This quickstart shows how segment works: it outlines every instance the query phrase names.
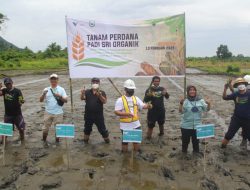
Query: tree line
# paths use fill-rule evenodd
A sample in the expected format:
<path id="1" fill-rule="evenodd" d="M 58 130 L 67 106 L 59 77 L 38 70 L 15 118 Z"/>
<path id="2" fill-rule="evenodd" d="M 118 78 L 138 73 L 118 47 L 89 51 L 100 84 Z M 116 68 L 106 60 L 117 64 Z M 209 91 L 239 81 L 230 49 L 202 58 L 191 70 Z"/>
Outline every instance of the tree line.
<path id="1" fill-rule="evenodd" d="M 67 48 L 63 48 L 59 45 L 54 42 L 53 42 L 43 51 L 34 52 L 30 49 L 27 47 L 26 47 L 23 49 L 10 48 L 4 51 L 1 51 L 0 54 L 0 66 L 6 66 L 10 65 L 20 66 L 20 61 L 23 60 L 27 61 L 38 60 L 53 58 L 63 58 L 67 59 Z"/>

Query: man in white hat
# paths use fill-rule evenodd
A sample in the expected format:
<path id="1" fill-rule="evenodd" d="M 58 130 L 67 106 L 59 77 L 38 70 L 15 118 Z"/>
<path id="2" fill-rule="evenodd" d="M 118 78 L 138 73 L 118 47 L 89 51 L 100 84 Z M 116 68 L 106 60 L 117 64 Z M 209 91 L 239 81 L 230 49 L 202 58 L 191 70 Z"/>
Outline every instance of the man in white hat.
<path id="1" fill-rule="evenodd" d="M 135 96 L 134 97 L 134 92 L 136 88 L 134 81 L 130 79 L 129 79 L 124 82 L 124 86 L 125 94 L 116 101 L 115 108 L 115 114 L 120 117 L 120 128 L 123 134 L 123 130 L 128 130 L 139 129 L 141 128 L 141 124 L 139 120 L 139 110 L 152 108 L 152 105 L 143 103 L 142 100 Z M 122 142 L 122 152 L 124 153 L 128 151 L 128 143 Z M 133 143 L 133 149 L 136 151 L 140 151 L 140 147 L 139 143 Z"/>
<path id="2" fill-rule="evenodd" d="M 242 128 L 242 134 L 241 132 L 242 138 L 242 140 L 240 144 L 241 147 L 246 147 L 247 145 L 247 134 L 245 128 Z M 229 86 L 231 92 L 233 93 L 238 91 L 238 88 L 234 88 L 233 85 L 233 81 L 231 78 L 228 82 Z M 247 90 L 250 90 L 250 75 L 246 75 L 242 78 L 248 83 L 247 86 Z"/>
<path id="3" fill-rule="evenodd" d="M 43 139 L 44 147 L 46 148 L 48 147 L 47 138 L 50 126 L 58 124 L 63 123 L 63 104 L 67 102 L 67 96 L 65 90 L 65 89 L 58 85 L 59 78 L 57 74 L 51 74 L 49 78 L 50 83 L 50 87 L 44 88 L 43 93 L 40 98 L 40 102 L 45 102 L 44 125 L 43 128 Z M 59 138 L 55 138 L 57 145 L 59 142 Z"/>

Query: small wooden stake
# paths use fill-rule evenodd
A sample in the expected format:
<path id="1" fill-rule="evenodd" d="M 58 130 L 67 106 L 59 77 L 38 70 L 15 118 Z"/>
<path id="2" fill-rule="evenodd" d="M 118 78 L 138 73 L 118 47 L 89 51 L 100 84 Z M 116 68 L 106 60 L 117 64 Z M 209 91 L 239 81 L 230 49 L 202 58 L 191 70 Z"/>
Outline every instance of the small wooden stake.
<path id="1" fill-rule="evenodd" d="M 206 139 L 204 139 L 204 145 L 205 143 L 204 152 L 204 175 L 206 172 L 206 145 L 207 147 L 206 143 Z"/>
<path id="2" fill-rule="evenodd" d="M 134 146 L 132 149 L 131 156 L 130 165 L 133 170 L 134 162 Z"/>
<path id="3" fill-rule="evenodd" d="M 5 166 L 5 152 L 6 140 L 6 136 L 3 136 L 3 166 Z"/>
<path id="4" fill-rule="evenodd" d="M 66 142 L 66 146 L 67 158 L 67 167 L 69 170 L 69 153 L 68 146 L 68 142 L 67 138 L 65 138 Z"/>

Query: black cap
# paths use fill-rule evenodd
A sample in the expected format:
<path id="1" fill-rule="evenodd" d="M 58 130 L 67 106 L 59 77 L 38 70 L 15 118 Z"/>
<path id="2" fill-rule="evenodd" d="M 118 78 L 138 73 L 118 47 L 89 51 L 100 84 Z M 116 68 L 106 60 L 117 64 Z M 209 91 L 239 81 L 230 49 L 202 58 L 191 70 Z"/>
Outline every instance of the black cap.
<path id="1" fill-rule="evenodd" d="M 100 79 L 95 77 L 91 79 L 91 82 L 100 82 Z"/>
<path id="2" fill-rule="evenodd" d="M 5 78 L 4 80 L 4 84 L 14 83 L 13 82 L 11 78 L 10 78 Z"/>

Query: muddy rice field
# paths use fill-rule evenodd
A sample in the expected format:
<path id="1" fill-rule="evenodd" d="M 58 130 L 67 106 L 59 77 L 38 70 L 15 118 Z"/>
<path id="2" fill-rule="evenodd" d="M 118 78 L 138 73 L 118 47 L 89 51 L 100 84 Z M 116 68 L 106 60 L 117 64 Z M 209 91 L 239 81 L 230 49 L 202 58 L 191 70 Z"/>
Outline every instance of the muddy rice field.
<path id="1" fill-rule="evenodd" d="M 49 86 L 48 75 L 30 75 L 13 77 L 16 87 L 22 90 L 26 102 L 22 108 L 26 124 L 25 145 L 20 144 L 17 131 L 14 132 L 14 136 L 8 139 L 5 156 L 6 165 L 2 166 L 2 145 L 0 145 L 0 189 L 34 190 L 39 189 L 45 190 L 49 189 L 72 190 L 145 190 L 194 190 L 198 189 L 211 190 L 250 190 L 250 151 L 245 150 L 240 147 L 241 138 L 241 129 L 226 149 L 220 149 L 220 143 L 228 126 L 233 110 L 234 102 L 227 102 L 221 99 L 224 84 L 227 80 L 227 76 L 219 76 L 190 74 L 187 78 L 187 83 L 196 85 L 199 92 L 203 97 L 209 97 L 212 101 L 212 109 L 204 115 L 204 123 L 214 123 L 216 127 L 216 137 L 200 143 L 202 153 L 206 143 L 206 159 L 202 156 L 193 156 L 191 144 L 189 146 L 189 154 L 183 158 L 181 151 L 181 143 L 180 120 L 181 116 L 178 112 L 179 101 L 183 94 L 183 78 L 163 78 L 161 82 L 162 86 L 166 87 L 170 95 L 170 99 L 165 101 L 166 113 L 165 136 L 158 138 L 159 129 L 157 125 L 154 130 L 153 140 L 149 141 L 143 138 L 141 155 L 135 155 L 132 160 L 131 152 L 122 155 L 120 150 L 121 142 L 121 134 L 119 128 L 119 120 L 114 114 L 114 103 L 119 96 L 107 79 L 101 79 L 101 89 L 107 93 L 108 101 L 104 108 L 106 125 L 110 134 L 111 144 L 105 144 L 96 127 L 93 128 L 89 144 L 83 144 L 84 108 L 84 102 L 80 100 L 80 90 L 83 86 L 90 87 L 90 79 L 73 80 L 73 114 L 71 110 L 70 101 L 64 106 L 64 123 L 73 123 L 76 127 L 76 134 L 75 139 L 61 140 L 60 146 L 56 146 L 54 140 L 55 129 L 51 128 L 49 135 L 49 148 L 44 149 L 41 141 L 44 109 L 44 104 L 39 102 L 39 98 L 44 88 Z M 143 99 L 144 93 L 150 82 L 151 78 L 135 78 L 137 89 L 135 94 Z M 70 95 L 68 75 L 60 74 L 60 85 L 65 88 L 68 95 Z M 146 109 L 140 114 L 144 138 L 146 134 Z M 4 113 L 3 98 L 0 97 L 0 121 L 2 121 Z M 121 91 L 124 79 L 114 79 L 113 80 Z"/>

